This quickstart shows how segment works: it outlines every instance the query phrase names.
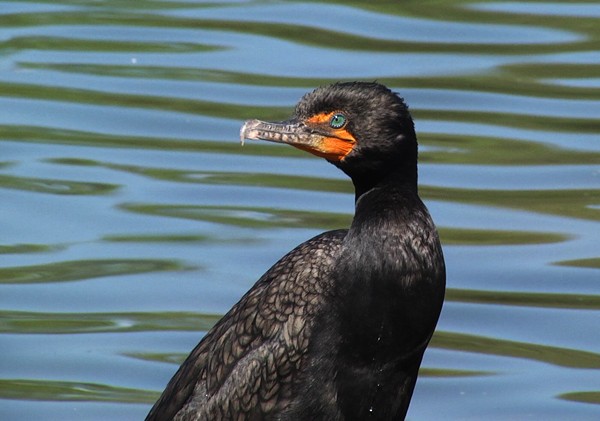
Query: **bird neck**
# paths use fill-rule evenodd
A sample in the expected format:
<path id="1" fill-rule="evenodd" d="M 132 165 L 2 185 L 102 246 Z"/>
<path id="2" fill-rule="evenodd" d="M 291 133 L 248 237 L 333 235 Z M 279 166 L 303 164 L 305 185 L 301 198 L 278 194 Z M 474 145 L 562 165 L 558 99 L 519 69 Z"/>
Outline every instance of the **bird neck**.
<path id="1" fill-rule="evenodd" d="M 417 174 L 416 166 L 412 169 L 408 169 L 404 167 L 400 170 L 392 171 L 382 175 L 377 175 L 370 177 L 360 177 L 352 180 L 355 188 L 355 203 L 357 203 L 362 196 L 371 191 L 379 189 L 390 189 L 404 191 L 411 195 L 418 195 Z"/>
<path id="2" fill-rule="evenodd" d="M 437 320 L 443 298 L 444 268 L 442 253 L 435 227 L 426 208 L 418 196 L 416 179 L 408 179 L 401 173 L 392 173 L 365 191 L 358 191 L 355 214 L 336 265 L 335 275 L 338 280 L 334 294 L 343 322 L 339 329 L 353 347 L 362 346 L 366 356 L 384 353 L 407 359 L 421 353 Z M 377 334 L 382 329 L 382 335 Z"/>

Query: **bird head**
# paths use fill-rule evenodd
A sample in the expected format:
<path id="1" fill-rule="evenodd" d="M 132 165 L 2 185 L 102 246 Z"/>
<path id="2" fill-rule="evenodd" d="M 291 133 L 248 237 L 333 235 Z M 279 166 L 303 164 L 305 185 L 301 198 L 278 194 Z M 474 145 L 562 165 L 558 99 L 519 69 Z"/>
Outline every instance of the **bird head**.
<path id="1" fill-rule="evenodd" d="M 417 143 L 412 119 L 403 99 L 383 85 L 369 82 L 342 82 L 318 88 L 303 96 L 297 105 L 293 116 L 288 120 L 280 122 L 267 122 L 256 120 L 247 120 L 240 132 L 241 139 L 262 140 L 288 144 L 324 158 L 341 169 L 355 181 L 377 179 L 392 171 L 414 172 L 416 178 Z"/>

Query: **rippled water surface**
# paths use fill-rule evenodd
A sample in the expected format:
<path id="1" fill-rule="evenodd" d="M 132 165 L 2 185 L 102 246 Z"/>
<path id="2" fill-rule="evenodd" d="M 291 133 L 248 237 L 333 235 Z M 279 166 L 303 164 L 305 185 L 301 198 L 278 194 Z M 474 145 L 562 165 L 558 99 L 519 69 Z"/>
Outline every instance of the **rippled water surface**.
<path id="1" fill-rule="evenodd" d="M 181 361 L 204 334 L 274 261 L 299 243 L 324 230 L 348 226 L 353 212 L 352 186 L 338 170 L 321 160 L 279 145 L 252 143 L 241 148 L 237 134 L 244 118 L 281 119 L 287 117 L 298 98 L 311 88 L 337 80 L 379 80 L 401 93 L 412 107 L 420 142 L 420 191 L 441 231 L 448 268 L 448 294 L 439 325 L 427 354 L 409 413 L 410 420 L 600 420 L 600 8 L 596 2 L 409 1 L 401 2 L 160 1 L 18 1 L 0 1 L 0 420 L 141 420 Z"/>

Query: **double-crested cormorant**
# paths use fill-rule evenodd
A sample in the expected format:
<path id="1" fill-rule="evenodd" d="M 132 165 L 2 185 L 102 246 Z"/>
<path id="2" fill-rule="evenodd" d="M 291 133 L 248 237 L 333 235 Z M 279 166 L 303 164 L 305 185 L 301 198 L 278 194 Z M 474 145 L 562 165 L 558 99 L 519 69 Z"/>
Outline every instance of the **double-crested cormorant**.
<path id="1" fill-rule="evenodd" d="M 442 306 L 445 288 L 445 266 L 437 232 L 428 212 L 417 193 L 417 143 L 412 119 L 403 100 L 383 85 L 376 83 L 350 82 L 321 87 L 305 95 L 296 107 L 294 116 L 288 121 L 273 123 L 252 120 L 245 122 L 240 138 L 286 143 L 326 159 L 347 174 L 354 183 L 356 195 L 355 216 L 349 229 L 325 232 L 301 244 L 278 261 L 205 336 L 181 366 L 149 414 L 146 420 L 396 420 L 405 418 L 424 351 L 433 333 Z"/>

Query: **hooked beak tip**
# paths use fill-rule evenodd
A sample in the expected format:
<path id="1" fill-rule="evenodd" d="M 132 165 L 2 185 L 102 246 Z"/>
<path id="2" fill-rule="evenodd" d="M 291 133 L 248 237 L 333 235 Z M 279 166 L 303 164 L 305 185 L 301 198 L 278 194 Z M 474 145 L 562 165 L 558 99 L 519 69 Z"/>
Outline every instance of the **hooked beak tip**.
<path id="1" fill-rule="evenodd" d="M 253 120 L 246 120 L 240 130 L 240 142 L 243 147 L 244 144 L 246 139 L 252 139 L 256 137 L 256 133 L 252 133 L 260 123 L 260 121 L 255 119 Z"/>

